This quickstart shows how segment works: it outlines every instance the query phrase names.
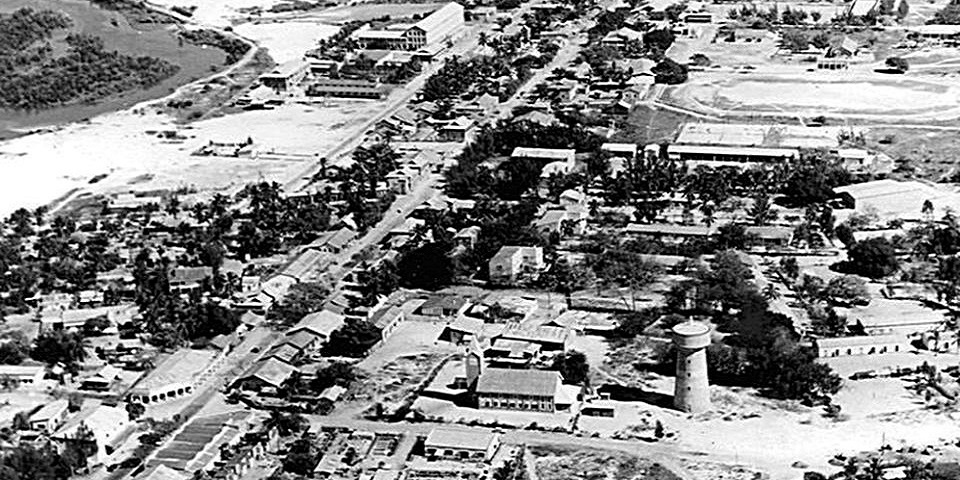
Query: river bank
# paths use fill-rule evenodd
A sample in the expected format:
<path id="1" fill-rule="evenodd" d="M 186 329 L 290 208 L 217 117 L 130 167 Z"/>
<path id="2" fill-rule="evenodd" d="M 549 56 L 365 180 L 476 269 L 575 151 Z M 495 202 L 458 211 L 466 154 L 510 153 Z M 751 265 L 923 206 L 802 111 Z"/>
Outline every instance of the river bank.
<path id="1" fill-rule="evenodd" d="M 53 40 L 57 41 L 68 34 L 77 32 L 96 36 L 102 39 L 107 50 L 115 50 L 125 55 L 157 57 L 177 65 L 179 69 L 175 74 L 150 88 L 112 96 L 91 104 L 74 104 L 36 111 L 19 111 L 0 109 L 0 140 L 10 139 L 38 130 L 45 130 L 84 121 L 100 114 L 127 109 L 139 103 L 169 95 L 177 88 L 224 68 L 225 54 L 218 49 L 193 45 L 179 40 L 176 34 L 177 24 L 131 24 L 122 13 L 103 9 L 93 5 L 87 0 L 4 0 L 0 5 L 0 13 L 8 13 L 24 7 L 40 10 L 47 9 L 61 12 L 70 17 L 74 25 L 70 29 L 57 33 Z"/>

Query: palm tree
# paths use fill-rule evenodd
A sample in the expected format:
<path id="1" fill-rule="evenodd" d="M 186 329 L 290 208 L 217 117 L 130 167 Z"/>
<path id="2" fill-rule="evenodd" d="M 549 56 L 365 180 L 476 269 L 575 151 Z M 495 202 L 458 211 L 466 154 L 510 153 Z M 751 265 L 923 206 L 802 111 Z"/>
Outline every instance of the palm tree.
<path id="1" fill-rule="evenodd" d="M 782 296 L 779 290 L 773 283 L 768 283 L 764 289 L 762 293 L 765 299 L 769 301 L 773 301 L 778 299 Z"/>

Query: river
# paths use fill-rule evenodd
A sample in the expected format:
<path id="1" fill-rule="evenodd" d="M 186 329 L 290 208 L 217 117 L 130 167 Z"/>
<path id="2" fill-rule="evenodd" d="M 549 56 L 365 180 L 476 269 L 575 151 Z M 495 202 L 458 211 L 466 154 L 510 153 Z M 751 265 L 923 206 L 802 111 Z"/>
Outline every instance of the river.
<path id="1" fill-rule="evenodd" d="M 224 67 L 225 54 L 218 49 L 201 47 L 185 43 L 181 45 L 175 34 L 175 25 L 153 25 L 131 24 L 118 12 L 102 9 L 93 5 L 86 0 L 1 0 L 0 13 L 8 13 L 22 7 L 29 7 L 38 10 L 48 9 L 62 12 L 70 17 L 74 24 L 71 30 L 101 37 L 107 50 L 115 50 L 128 55 L 138 56 L 145 55 L 164 59 L 181 67 L 177 74 L 149 89 L 134 91 L 104 99 L 93 104 L 76 104 L 37 111 L 16 111 L 0 109 L 0 140 L 16 137 L 32 130 L 80 121 L 102 113 L 124 109 L 143 101 L 162 97 L 170 93 L 177 87 L 207 75 L 213 70 Z M 54 36 L 55 40 L 63 37 L 69 32 L 61 31 Z"/>

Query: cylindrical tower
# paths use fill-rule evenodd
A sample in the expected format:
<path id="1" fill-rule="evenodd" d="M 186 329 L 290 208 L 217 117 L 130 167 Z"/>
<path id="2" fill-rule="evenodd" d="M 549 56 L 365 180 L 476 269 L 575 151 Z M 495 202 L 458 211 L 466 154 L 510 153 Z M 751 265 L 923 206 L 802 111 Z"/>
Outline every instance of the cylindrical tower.
<path id="1" fill-rule="evenodd" d="M 706 351 L 711 342 L 709 326 L 701 322 L 691 320 L 677 325 L 673 329 L 673 340 L 677 350 L 674 407 L 679 410 L 691 413 L 699 413 L 709 410 L 711 406 L 708 378 Z"/>

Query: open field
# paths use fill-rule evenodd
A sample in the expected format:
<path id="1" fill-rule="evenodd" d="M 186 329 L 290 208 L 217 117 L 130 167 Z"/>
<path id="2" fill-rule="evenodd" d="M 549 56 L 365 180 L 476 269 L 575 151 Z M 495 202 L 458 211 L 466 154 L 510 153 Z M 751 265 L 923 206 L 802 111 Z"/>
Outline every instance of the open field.
<path id="1" fill-rule="evenodd" d="M 943 118 L 960 114 L 960 90 L 957 86 L 898 77 L 878 77 L 874 79 L 828 76 L 824 74 L 811 73 L 801 79 L 778 75 L 758 75 L 736 78 L 699 79 L 676 89 L 671 95 L 683 106 L 715 115 L 779 114 L 818 115 L 910 117 Z"/>
<path id="2" fill-rule="evenodd" d="M 316 22 L 300 21 L 292 21 L 279 23 L 267 22 L 263 23 L 257 22 L 247 23 L 239 25 L 234 29 L 238 34 L 256 41 L 261 47 L 265 48 L 276 63 L 281 64 L 288 61 L 300 59 L 305 52 L 316 47 L 318 41 L 325 39 L 337 33 L 340 29 L 339 27 Z"/>
<path id="3" fill-rule="evenodd" d="M 197 122 L 184 129 L 165 116 L 121 112 L 100 117 L 86 124 L 73 125 L 58 131 L 21 137 L 0 144 L 0 155 L 6 171 L 0 180 L 0 214 L 4 215 L 21 206 L 37 207 L 74 188 L 82 188 L 91 193 L 193 187 L 213 190 L 238 188 L 248 183 L 267 178 L 284 178 L 303 169 L 302 161 L 258 160 L 247 158 L 198 157 L 189 153 L 210 141 L 240 141 L 250 136 L 258 146 L 257 151 L 308 154 L 321 154 L 360 126 L 383 106 L 380 102 L 355 101 L 321 106 L 290 104 L 271 110 L 251 111 Z M 187 138 L 177 144 L 146 133 L 165 130 L 178 131 Z M 89 179 L 101 173 L 109 176 L 94 185 L 88 185 Z M 132 185 L 132 180 L 148 175 L 149 181 Z"/>

